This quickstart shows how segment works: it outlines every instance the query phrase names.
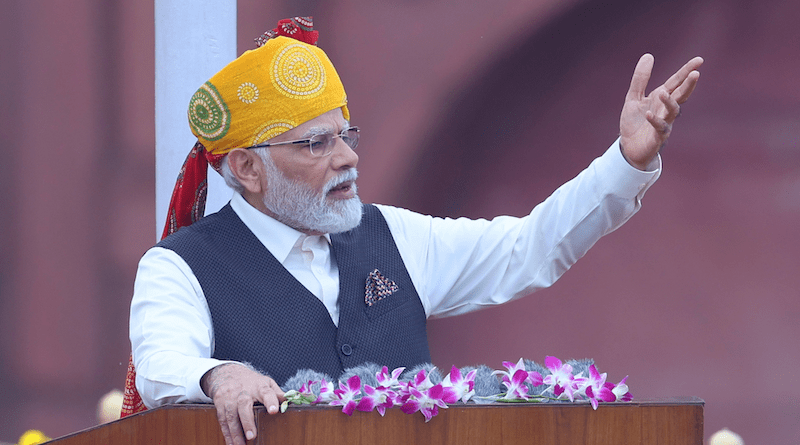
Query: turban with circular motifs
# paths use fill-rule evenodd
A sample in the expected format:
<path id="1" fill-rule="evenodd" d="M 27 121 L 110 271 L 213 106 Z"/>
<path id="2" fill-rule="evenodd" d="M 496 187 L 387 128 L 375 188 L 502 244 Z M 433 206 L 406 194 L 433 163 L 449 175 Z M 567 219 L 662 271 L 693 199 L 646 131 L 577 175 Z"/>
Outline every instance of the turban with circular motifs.
<path id="1" fill-rule="evenodd" d="M 324 52 L 316 46 L 284 36 L 279 36 L 265 42 L 260 48 L 246 52 L 229 64 L 198 89 L 190 101 L 188 113 L 191 130 L 210 154 L 224 154 L 238 147 L 249 147 L 265 141 L 335 108 L 342 108 L 345 119 L 349 119 L 344 88 L 332 64 Z"/>
<path id="2" fill-rule="evenodd" d="M 190 100 L 188 115 L 190 127 L 198 141 L 190 152 L 180 172 L 173 192 L 163 233 L 163 237 L 193 223 L 204 215 L 207 189 L 207 168 L 209 164 L 218 171 L 222 160 L 227 153 L 236 148 L 246 148 L 263 142 L 333 109 L 341 108 L 345 119 L 350 119 L 346 94 L 337 72 L 324 52 L 316 46 L 318 32 L 313 30 L 311 16 L 281 20 L 276 28 L 255 39 L 260 47 L 246 52 L 225 67 L 200 87 Z"/>

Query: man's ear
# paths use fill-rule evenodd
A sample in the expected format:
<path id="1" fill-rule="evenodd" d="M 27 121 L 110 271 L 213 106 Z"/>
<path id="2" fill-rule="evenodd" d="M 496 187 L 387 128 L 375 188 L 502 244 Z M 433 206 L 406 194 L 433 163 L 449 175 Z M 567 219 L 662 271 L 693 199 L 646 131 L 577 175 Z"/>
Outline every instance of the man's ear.
<path id="1" fill-rule="evenodd" d="M 256 153 L 245 149 L 237 148 L 228 153 L 228 164 L 233 174 L 240 182 L 247 192 L 254 193 L 261 193 L 263 190 L 263 181 L 266 173 L 260 158 Z"/>

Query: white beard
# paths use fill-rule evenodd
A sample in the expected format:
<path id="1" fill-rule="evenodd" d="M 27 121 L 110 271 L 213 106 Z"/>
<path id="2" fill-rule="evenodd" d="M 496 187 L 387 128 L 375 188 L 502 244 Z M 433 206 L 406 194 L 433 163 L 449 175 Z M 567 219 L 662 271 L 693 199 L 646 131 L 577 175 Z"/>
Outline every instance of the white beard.
<path id="1" fill-rule="evenodd" d="M 352 198 L 345 200 L 327 200 L 326 196 L 330 190 L 344 182 L 357 180 L 357 172 L 354 167 L 328 181 L 320 193 L 315 191 L 305 184 L 286 178 L 273 162 L 269 153 L 265 153 L 261 157 L 267 170 L 268 184 L 268 189 L 263 198 L 264 206 L 271 211 L 277 220 L 293 228 L 303 231 L 307 230 L 323 233 L 338 233 L 350 230 L 359 225 L 362 215 L 362 206 L 354 181 L 352 185 L 353 191 L 357 194 Z"/>

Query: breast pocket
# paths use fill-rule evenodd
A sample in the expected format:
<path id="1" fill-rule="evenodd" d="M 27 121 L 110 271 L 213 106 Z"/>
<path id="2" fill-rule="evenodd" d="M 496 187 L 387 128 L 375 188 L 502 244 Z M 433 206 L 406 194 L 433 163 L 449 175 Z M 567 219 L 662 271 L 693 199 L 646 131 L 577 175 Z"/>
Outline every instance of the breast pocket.
<path id="1" fill-rule="evenodd" d="M 392 312 L 410 302 L 412 297 L 410 292 L 406 292 L 401 288 L 389 295 L 377 301 L 370 306 L 365 306 L 364 311 L 370 321 Z"/>

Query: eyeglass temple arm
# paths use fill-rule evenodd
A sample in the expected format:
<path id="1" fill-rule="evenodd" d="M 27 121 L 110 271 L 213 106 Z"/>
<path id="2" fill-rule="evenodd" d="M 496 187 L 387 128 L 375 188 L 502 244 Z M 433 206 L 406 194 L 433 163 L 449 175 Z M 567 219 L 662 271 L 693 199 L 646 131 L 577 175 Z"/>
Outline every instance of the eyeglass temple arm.
<path id="1" fill-rule="evenodd" d="M 282 145 L 286 145 L 305 144 L 309 143 L 311 139 L 307 139 L 290 141 L 286 141 L 271 143 L 267 143 L 267 142 L 247 147 L 245 149 L 266 148 L 271 146 Z"/>

